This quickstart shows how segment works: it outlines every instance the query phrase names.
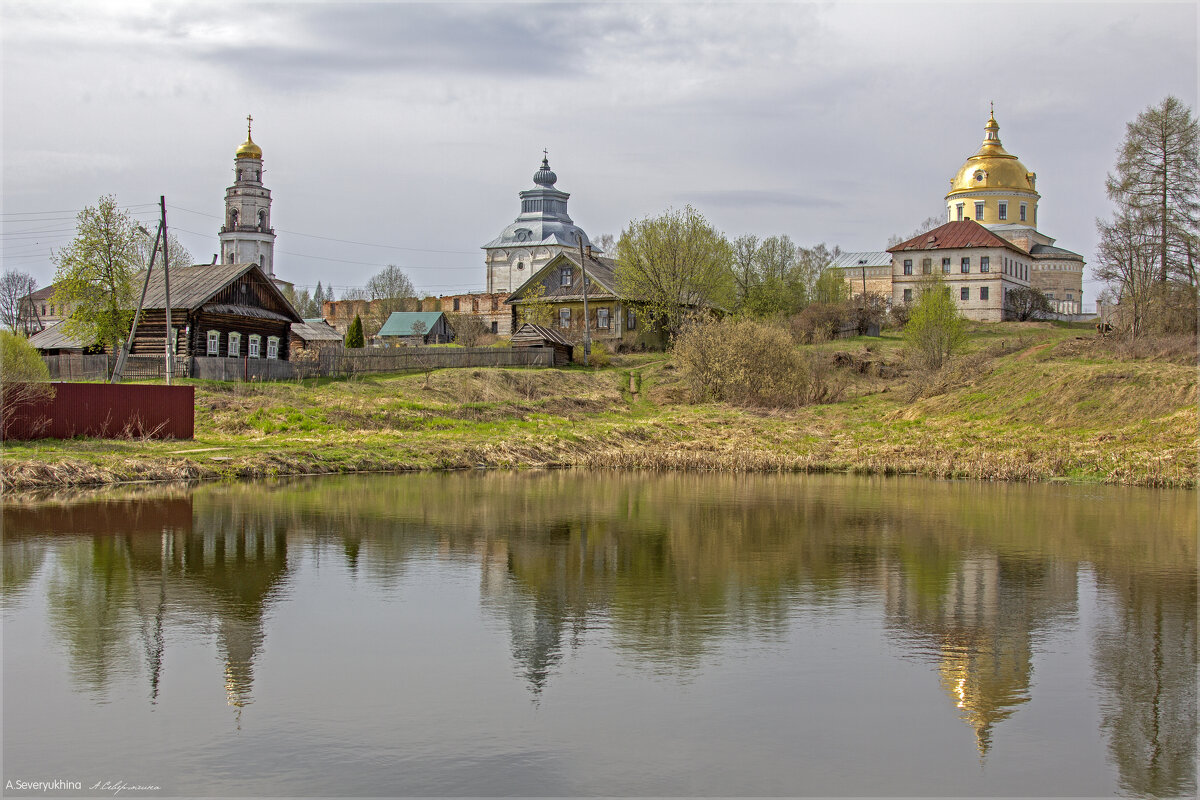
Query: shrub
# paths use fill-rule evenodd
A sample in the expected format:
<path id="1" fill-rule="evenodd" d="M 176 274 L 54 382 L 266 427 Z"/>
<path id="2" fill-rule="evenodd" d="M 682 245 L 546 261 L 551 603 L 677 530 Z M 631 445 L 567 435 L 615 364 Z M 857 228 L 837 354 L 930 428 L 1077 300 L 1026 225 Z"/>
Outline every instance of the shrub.
<path id="1" fill-rule="evenodd" d="M 0 431 L 6 439 L 11 421 L 27 406 L 54 397 L 54 389 L 49 382 L 48 369 L 40 354 L 22 337 L 6 331 L 0 331 Z"/>
<path id="2" fill-rule="evenodd" d="M 804 355 L 797 350 L 788 334 L 779 327 L 748 320 L 717 320 L 693 321 L 682 329 L 676 338 L 673 352 L 695 400 L 709 399 L 749 407 L 795 407 L 809 402 L 809 364 Z"/>
<path id="3" fill-rule="evenodd" d="M 595 341 L 591 343 L 591 351 L 589 361 L 590 367 L 601 368 L 611 366 L 611 352 L 609 347 L 605 342 L 599 341 Z"/>
<path id="4" fill-rule="evenodd" d="M 809 305 L 790 319 L 790 327 L 792 336 L 796 342 L 806 344 L 818 343 L 832 340 L 836 337 L 842 324 L 850 317 L 851 310 L 845 303 L 822 303 L 818 302 Z"/>
<path id="5" fill-rule="evenodd" d="M 961 349 L 966 339 L 965 322 L 957 307 L 948 287 L 937 275 L 921 288 L 904 331 L 904 338 L 913 357 L 923 366 L 930 369 L 939 369 L 951 355 Z"/>

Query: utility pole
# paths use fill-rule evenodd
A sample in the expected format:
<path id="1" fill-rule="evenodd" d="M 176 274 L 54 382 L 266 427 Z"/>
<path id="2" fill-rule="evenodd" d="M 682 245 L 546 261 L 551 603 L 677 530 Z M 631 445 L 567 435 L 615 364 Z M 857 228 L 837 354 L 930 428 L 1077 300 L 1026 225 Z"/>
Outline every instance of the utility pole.
<path id="1" fill-rule="evenodd" d="M 174 361 L 174 340 L 171 319 L 171 308 L 169 288 L 169 261 L 168 238 L 165 201 L 165 196 L 160 196 L 162 246 L 164 262 L 163 266 L 164 280 L 166 337 L 165 342 L 165 379 L 168 386 L 172 384 Z"/>
<path id="2" fill-rule="evenodd" d="M 584 365 L 589 367 L 589 359 L 591 347 L 590 332 L 590 321 L 588 313 L 588 307 L 586 259 L 583 246 L 582 233 L 577 235 L 581 262 L 583 286 L 583 305 L 584 327 Z"/>
<path id="3" fill-rule="evenodd" d="M 118 357 L 110 378 L 110 383 L 114 384 L 121 380 L 125 363 L 130 352 L 133 338 L 137 328 L 144 303 L 145 297 L 155 261 L 158 253 L 160 239 L 163 233 L 163 228 L 160 221 L 151 255 L 151 260 L 146 272 L 141 295 L 130 332 Z M 148 232 L 139 225 L 138 229 L 144 234 L 148 236 Z"/>

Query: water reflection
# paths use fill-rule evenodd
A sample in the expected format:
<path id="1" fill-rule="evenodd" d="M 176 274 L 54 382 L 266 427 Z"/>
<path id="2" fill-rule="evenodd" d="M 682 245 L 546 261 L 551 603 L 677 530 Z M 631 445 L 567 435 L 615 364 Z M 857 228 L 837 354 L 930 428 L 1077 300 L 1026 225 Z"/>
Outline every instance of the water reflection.
<path id="1" fill-rule="evenodd" d="M 849 606 L 874 610 L 895 650 L 925 665 L 985 758 L 1000 727 L 1031 702 L 1036 655 L 1042 635 L 1080 617 L 1080 574 L 1096 575 L 1101 616 L 1091 650 L 1104 730 L 1123 790 L 1137 794 L 1194 792 L 1196 738 L 1196 506 L 1191 493 L 845 478 L 754 476 L 531 474 L 490 474 L 310 480 L 269 486 L 208 487 L 147 498 L 5 505 L 3 588 L 6 605 L 22 600 L 45 572 L 48 615 L 78 686 L 102 699 L 113 682 L 140 675 L 151 703 L 158 697 L 172 627 L 199 627 L 215 637 L 228 704 L 240 710 L 253 700 L 254 667 L 270 634 L 270 609 L 304 588 L 297 573 L 333 569 L 380 592 L 400 589 L 415 563 L 447 563 L 478 570 L 480 604 L 507 630 L 513 669 L 535 700 L 562 674 L 565 654 L 600 634 L 629 660 L 686 681 L 718 650 L 783 642 L 798 617 Z"/>

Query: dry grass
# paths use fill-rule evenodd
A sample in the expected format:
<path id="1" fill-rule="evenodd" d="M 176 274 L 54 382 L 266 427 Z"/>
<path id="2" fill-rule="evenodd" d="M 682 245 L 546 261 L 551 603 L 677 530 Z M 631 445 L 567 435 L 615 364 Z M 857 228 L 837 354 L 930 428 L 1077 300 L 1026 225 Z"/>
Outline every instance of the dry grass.
<path id="1" fill-rule="evenodd" d="M 846 387 L 846 399 L 836 403 L 781 410 L 741 409 L 722 403 L 693 404 L 676 365 L 661 357 L 636 361 L 641 391 L 631 396 L 629 371 L 470 369 L 385 377 L 306 384 L 197 384 L 196 440 L 183 447 L 178 442 L 77 440 L 33 442 L 7 448 L 0 469 L 5 488 L 99 485 L 130 481 L 171 481 L 319 473 L 489 467 L 573 467 L 625 469 L 755 471 L 839 471 L 1027 481 L 1060 480 L 1194 487 L 1197 468 L 1197 384 L 1195 367 L 1160 358 L 1131 359 L 1072 331 L 1054 327 L 994 326 L 977 333 L 966 355 L 938 374 L 899 373 L 900 348 L 897 340 L 849 340 L 813 348 Z"/>

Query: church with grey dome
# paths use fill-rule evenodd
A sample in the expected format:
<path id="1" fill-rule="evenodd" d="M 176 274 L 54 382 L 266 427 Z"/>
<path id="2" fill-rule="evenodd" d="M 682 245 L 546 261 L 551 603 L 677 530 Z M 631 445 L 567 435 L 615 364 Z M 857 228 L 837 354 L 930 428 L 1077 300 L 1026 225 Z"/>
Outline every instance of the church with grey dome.
<path id="1" fill-rule="evenodd" d="M 569 194 L 554 187 L 558 176 L 551 170 L 546 155 L 533 178 L 536 187 L 519 192 L 521 212 L 514 222 L 506 227 L 496 238 L 484 245 L 488 293 L 511 293 L 553 257 L 567 248 L 579 248 L 580 237 L 585 248 L 592 246 L 586 233 L 573 222 L 566 211 Z"/>

